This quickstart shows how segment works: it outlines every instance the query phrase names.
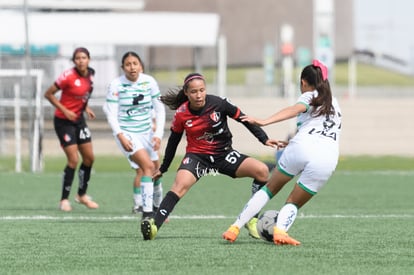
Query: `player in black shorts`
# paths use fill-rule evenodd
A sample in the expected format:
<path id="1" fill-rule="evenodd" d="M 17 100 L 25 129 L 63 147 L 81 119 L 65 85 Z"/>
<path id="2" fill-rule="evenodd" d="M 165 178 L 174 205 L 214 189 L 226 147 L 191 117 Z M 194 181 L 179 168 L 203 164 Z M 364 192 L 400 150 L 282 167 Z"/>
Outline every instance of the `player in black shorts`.
<path id="1" fill-rule="evenodd" d="M 64 71 L 46 91 L 44 95 L 56 109 L 54 115 L 54 127 L 62 148 L 67 159 L 67 163 L 63 172 L 61 199 L 59 205 L 60 211 L 68 212 L 73 209 L 68 199 L 71 189 L 75 173 L 79 160 L 79 152 L 83 160 L 78 170 L 79 186 L 75 201 L 80 203 L 91 209 L 97 209 L 99 205 L 95 202 L 86 194 L 92 166 L 94 161 L 94 156 L 91 139 L 91 134 L 85 122 L 84 113 L 91 119 L 95 119 L 95 115 L 88 105 L 88 101 L 91 95 L 93 88 L 93 84 L 94 70 L 89 67 L 90 56 L 89 51 L 85 48 L 81 47 L 75 49 L 73 53 L 72 60 L 75 66 Z M 61 95 L 59 99 L 54 95 L 61 89 Z"/>
<path id="2" fill-rule="evenodd" d="M 228 126 L 227 119 L 229 117 L 241 123 L 263 144 L 271 147 L 284 146 L 284 142 L 269 139 L 267 135 L 260 127 L 241 121 L 240 117 L 244 115 L 239 108 L 223 98 L 207 94 L 204 76 L 195 73 L 189 75 L 185 78 L 183 87 L 179 91 L 171 90 L 166 95 L 161 97 L 162 102 L 172 109 L 176 110 L 171 128 L 171 132 L 165 152 L 163 162 L 159 170 L 154 175 L 155 180 L 167 171 L 175 155 L 177 147 L 185 131 L 187 142 L 186 153 L 177 172 L 175 179 L 170 191 L 165 196 L 154 218 L 144 218 L 141 222 L 141 230 L 144 240 L 150 240 L 154 239 L 159 229 L 179 201 L 194 184 L 202 177 L 206 175 L 213 175 L 219 173 L 227 175 L 233 178 L 250 177 L 254 179 L 252 186 L 252 194 L 260 189 L 266 182 L 269 176 L 269 168 L 265 163 L 239 152 L 232 148 L 232 134 Z M 250 235 L 255 238 L 259 238 L 256 228 L 257 218 L 253 218 L 247 225 Z"/>
<path id="3" fill-rule="evenodd" d="M 89 129 L 85 121 L 84 117 L 81 117 L 79 121 L 75 121 L 75 122 L 64 119 L 61 119 L 57 117 L 54 117 L 54 128 L 59 140 L 62 147 L 65 147 L 71 145 L 75 145 L 87 143 L 91 142 L 91 134 Z"/>

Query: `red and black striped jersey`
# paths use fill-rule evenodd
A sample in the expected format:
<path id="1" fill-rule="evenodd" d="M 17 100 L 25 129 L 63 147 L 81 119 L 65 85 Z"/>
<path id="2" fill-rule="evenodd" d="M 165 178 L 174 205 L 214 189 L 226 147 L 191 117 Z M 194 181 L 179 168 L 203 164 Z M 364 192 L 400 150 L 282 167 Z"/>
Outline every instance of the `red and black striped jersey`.
<path id="1" fill-rule="evenodd" d="M 228 126 L 227 119 L 229 117 L 241 123 L 261 142 L 265 144 L 268 139 L 267 134 L 258 126 L 246 122 L 242 122 L 240 117 L 244 115 L 242 111 L 236 106 L 232 104 L 226 99 L 213 95 L 206 95 L 206 105 L 200 110 L 195 111 L 190 109 L 188 100 L 184 103 L 176 110 L 171 128 L 171 133 L 167 144 L 163 161 L 160 170 L 163 173 L 167 171 L 175 155 L 176 150 L 182 136 L 185 132 L 187 140 L 186 153 L 193 153 L 215 155 L 225 153 L 232 149 L 232 134 Z"/>
<path id="2" fill-rule="evenodd" d="M 207 95 L 205 106 L 199 111 L 190 110 L 188 101 L 184 103 L 177 109 L 172 123 L 171 130 L 177 133 L 181 133 L 185 132 L 187 141 L 186 152 L 209 154 L 216 154 L 221 153 L 232 147 L 232 134 L 228 126 L 227 117 L 238 119 L 241 113 L 239 108 L 231 104 L 225 99 L 212 95 Z"/>
<path id="3" fill-rule="evenodd" d="M 88 68 L 89 72 L 87 76 L 81 76 L 75 68 L 70 69 L 66 70 L 59 76 L 55 82 L 55 84 L 58 88 L 62 90 L 60 101 L 66 108 L 76 113 L 77 115 L 77 120 L 79 119 L 91 95 L 93 88 L 93 81 L 94 71 L 92 68 Z M 56 107 L 55 116 L 63 119 L 67 119 L 65 115 Z"/>

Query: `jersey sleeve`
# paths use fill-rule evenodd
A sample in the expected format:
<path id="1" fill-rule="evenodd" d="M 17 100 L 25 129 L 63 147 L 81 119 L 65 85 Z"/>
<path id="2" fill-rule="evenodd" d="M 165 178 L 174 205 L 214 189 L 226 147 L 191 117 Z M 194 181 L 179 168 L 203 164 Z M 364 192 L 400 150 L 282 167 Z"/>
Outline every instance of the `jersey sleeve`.
<path id="1" fill-rule="evenodd" d="M 154 135 L 154 136 L 159 138 L 161 139 L 163 138 L 165 125 L 166 115 L 164 104 L 160 101 L 159 97 L 152 99 L 152 103 L 154 108 L 155 113 L 156 129 Z"/>
<path id="2" fill-rule="evenodd" d="M 154 78 L 150 76 L 148 76 L 150 81 L 151 97 L 152 103 L 155 113 L 155 117 L 156 127 L 155 131 L 154 136 L 159 138 L 162 139 L 164 134 L 165 122 L 166 118 L 166 114 L 164 105 L 160 100 L 161 93 L 158 84 Z"/>
<path id="3" fill-rule="evenodd" d="M 174 132 L 171 128 L 171 131 L 167 144 L 164 155 L 163 161 L 159 169 L 161 173 L 163 173 L 167 172 L 170 165 L 174 157 L 179 143 L 183 135 L 183 133 L 178 133 Z"/>
<path id="4" fill-rule="evenodd" d="M 313 93 L 315 92 L 306 92 L 302 94 L 301 95 L 296 102 L 296 104 L 301 104 L 305 105 L 306 109 L 307 112 L 308 110 L 311 102 L 314 96 L 318 96 Z"/>
<path id="5" fill-rule="evenodd" d="M 224 107 L 228 116 L 234 119 L 236 119 L 240 117 L 240 110 L 237 106 L 233 104 L 226 98 L 222 98 L 223 102 L 223 104 L 226 106 Z"/>
<path id="6" fill-rule="evenodd" d="M 175 113 L 171 124 L 171 130 L 178 133 L 183 133 L 184 131 L 184 127 L 182 123 L 181 122 L 180 115 L 183 111 L 182 108 L 178 108 Z"/>
<path id="7" fill-rule="evenodd" d="M 149 78 L 151 90 L 151 97 L 153 98 L 157 98 L 161 96 L 161 93 L 157 82 L 153 77 L 149 76 L 148 76 Z"/>
<path id="8" fill-rule="evenodd" d="M 107 88 L 107 93 L 105 102 L 103 108 L 103 110 L 106 116 L 108 122 L 113 132 L 114 137 L 115 136 L 122 131 L 119 125 L 118 118 L 118 107 L 119 109 L 118 100 L 118 90 L 117 88 L 118 86 L 116 81 L 113 81 Z"/>
<path id="9" fill-rule="evenodd" d="M 243 124 L 262 144 L 265 144 L 268 139 L 269 139 L 268 136 L 262 128 L 256 125 L 241 121 L 240 117 L 244 115 L 244 113 L 236 106 L 231 103 L 227 100 L 225 100 L 226 104 L 226 110 L 227 108 L 229 114 L 232 118 L 238 122 Z"/>
<path id="10" fill-rule="evenodd" d="M 60 74 L 57 78 L 54 83 L 58 88 L 62 90 L 66 88 L 67 84 L 67 80 L 70 73 L 70 70 L 66 70 Z"/>

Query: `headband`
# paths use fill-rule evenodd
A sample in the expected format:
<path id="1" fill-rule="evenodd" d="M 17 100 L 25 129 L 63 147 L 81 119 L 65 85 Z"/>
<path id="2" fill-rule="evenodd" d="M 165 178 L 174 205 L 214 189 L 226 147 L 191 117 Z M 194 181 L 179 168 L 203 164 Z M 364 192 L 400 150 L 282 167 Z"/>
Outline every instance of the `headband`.
<path id="1" fill-rule="evenodd" d="M 184 81 L 184 85 L 185 87 L 188 83 L 190 81 L 194 79 L 199 79 L 204 80 L 204 77 L 201 75 L 194 75 L 190 77 Z"/>
<path id="2" fill-rule="evenodd" d="M 325 80 L 327 79 L 328 74 L 328 70 L 326 66 L 321 62 L 318 60 L 314 59 L 312 63 L 313 66 L 318 67 L 321 69 L 322 75 L 322 79 Z"/>

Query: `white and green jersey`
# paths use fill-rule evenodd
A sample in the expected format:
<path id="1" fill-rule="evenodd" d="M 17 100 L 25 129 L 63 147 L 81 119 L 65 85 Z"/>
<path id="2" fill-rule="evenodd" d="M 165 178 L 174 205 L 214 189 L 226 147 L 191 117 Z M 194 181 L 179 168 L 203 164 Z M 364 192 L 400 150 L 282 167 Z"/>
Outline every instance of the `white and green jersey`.
<path id="1" fill-rule="evenodd" d="M 328 143 L 338 144 L 340 136 L 341 128 L 341 111 L 337 101 L 333 96 L 332 100 L 332 104 L 335 111 L 333 115 L 327 116 L 323 116 L 313 117 L 313 111 L 314 107 L 310 105 L 313 98 L 318 96 L 318 93 L 315 89 L 314 91 L 306 92 L 301 95 L 297 101 L 297 103 L 303 104 L 307 107 L 307 111 L 298 115 L 297 120 L 297 127 L 298 131 L 295 137 L 297 139 L 305 139 L 309 142 L 308 136 L 310 135 L 325 141 Z"/>
<path id="2" fill-rule="evenodd" d="M 302 187 L 305 191 L 313 195 L 317 193 L 326 183 L 336 168 L 339 156 L 339 142 L 341 130 L 341 111 L 336 99 L 332 97 L 332 105 L 335 111 L 332 115 L 320 116 L 316 117 L 312 115 L 314 108 L 311 104 L 313 98 L 319 96 L 316 90 L 303 93 L 299 98 L 296 103 L 306 105 L 306 111 L 298 115 L 297 120 L 297 133 L 289 142 L 278 162 L 278 169 L 287 175 L 294 176 L 301 174 L 297 179 L 297 184 Z"/>
<path id="3" fill-rule="evenodd" d="M 159 99 L 161 94 L 157 83 L 154 78 L 141 72 L 136 82 L 132 82 L 123 75 L 113 80 L 108 87 L 107 92 L 106 101 L 103 107 L 109 123 L 115 136 L 119 133 L 123 132 L 140 133 L 144 134 L 152 132 L 152 124 L 153 114 L 155 114 L 156 128 L 154 135 L 162 140 L 165 123 L 165 107 Z"/>

